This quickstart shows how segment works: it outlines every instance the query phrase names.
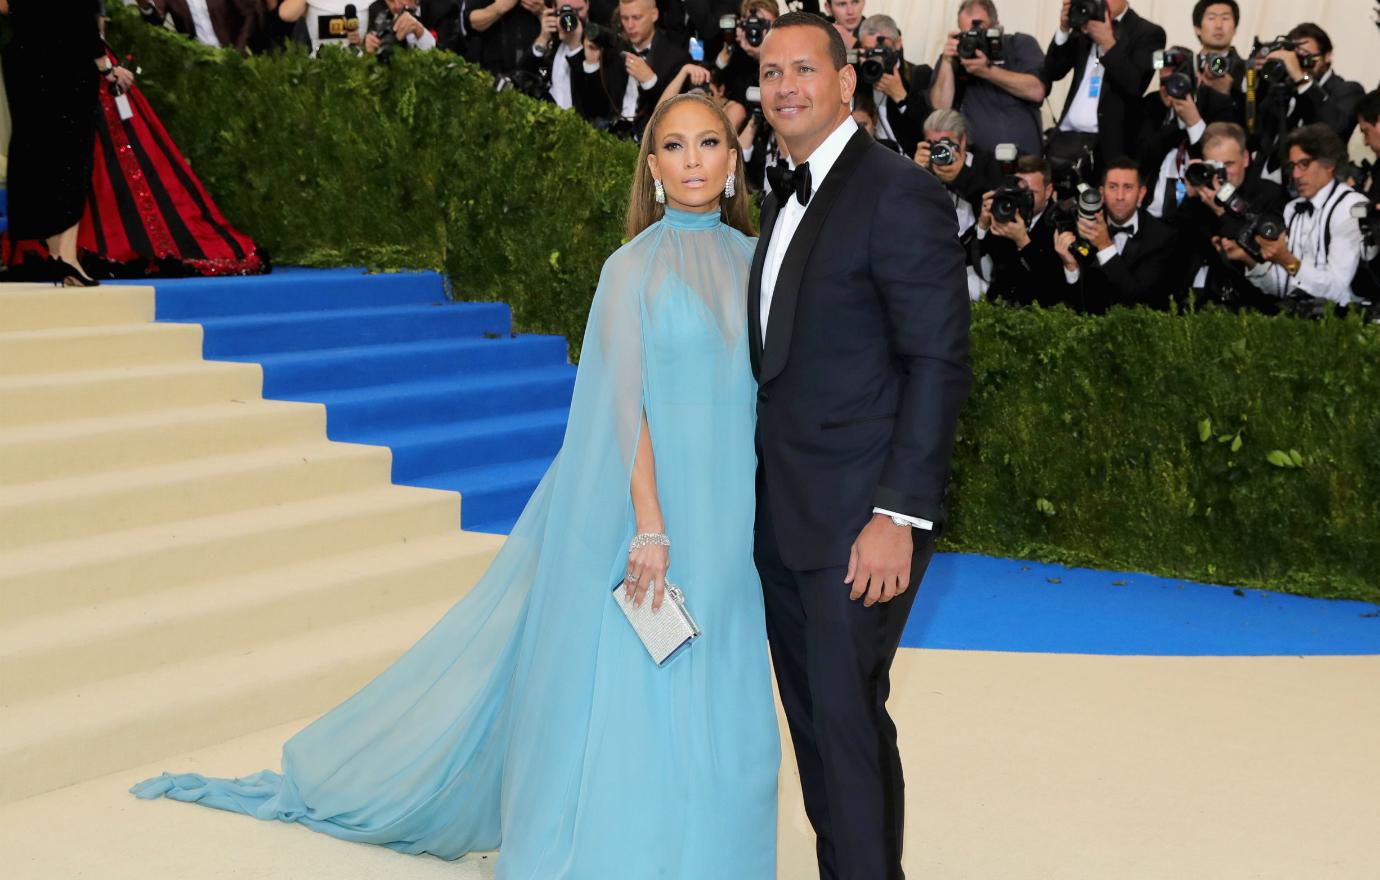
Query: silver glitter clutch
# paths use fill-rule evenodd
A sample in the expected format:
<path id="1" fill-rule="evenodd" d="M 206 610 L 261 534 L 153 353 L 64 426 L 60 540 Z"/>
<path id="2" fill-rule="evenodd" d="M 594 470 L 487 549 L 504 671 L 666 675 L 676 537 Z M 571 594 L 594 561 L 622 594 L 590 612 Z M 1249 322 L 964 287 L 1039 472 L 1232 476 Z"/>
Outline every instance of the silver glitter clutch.
<path id="1" fill-rule="evenodd" d="M 625 615 L 656 665 L 663 666 L 700 636 L 701 632 L 685 605 L 684 594 L 677 586 L 667 582 L 663 604 L 658 612 L 652 613 L 651 594 L 646 595 L 641 606 L 637 608 L 626 594 L 624 583 L 621 579 L 613 587 L 613 598 Z"/>

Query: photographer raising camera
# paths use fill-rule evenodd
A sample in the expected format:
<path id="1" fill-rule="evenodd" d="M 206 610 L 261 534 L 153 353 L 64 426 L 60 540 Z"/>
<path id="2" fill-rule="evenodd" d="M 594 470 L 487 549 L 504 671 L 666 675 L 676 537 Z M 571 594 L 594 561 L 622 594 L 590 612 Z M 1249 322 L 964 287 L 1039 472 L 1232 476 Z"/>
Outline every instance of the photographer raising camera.
<path id="1" fill-rule="evenodd" d="M 913 155 L 920 141 L 924 121 L 930 110 L 926 89 L 932 77 L 932 70 L 926 65 L 912 65 L 904 59 L 904 44 L 900 29 L 889 15 L 874 15 L 865 19 L 859 27 L 859 45 L 855 67 L 858 72 L 859 85 L 853 105 L 876 119 L 876 140 L 895 143 L 906 156 Z"/>
<path id="2" fill-rule="evenodd" d="M 553 102 L 563 109 L 572 109 L 574 105 L 572 89 L 573 69 L 584 63 L 583 38 L 588 11 L 587 0 L 553 0 L 548 3 L 541 19 L 541 33 L 533 44 L 526 68 L 541 77 L 547 94 Z"/>
<path id="3" fill-rule="evenodd" d="M 1034 38 L 1023 33 L 1004 34 L 994 0 L 963 0 L 958 11 L 958 30 L 950 32 L 929 93 L 930 103 L 935 108 L 960 110 L 971 126 L 971 141 L 989 152 L 1001 143 L 1015 143 L 1022 154 L 1039 155 L 1043 152 L 1040 106 L 1046 95 L 1046 87 L 1040 76 L 1046 57 Z"/>

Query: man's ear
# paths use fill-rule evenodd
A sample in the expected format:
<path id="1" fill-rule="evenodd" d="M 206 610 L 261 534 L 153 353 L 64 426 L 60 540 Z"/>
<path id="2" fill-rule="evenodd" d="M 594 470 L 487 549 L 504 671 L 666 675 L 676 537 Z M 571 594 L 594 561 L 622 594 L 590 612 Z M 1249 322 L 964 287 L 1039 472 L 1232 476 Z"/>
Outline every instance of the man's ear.
<path id="1" fill-rule="evenodd" d="M 854 66 L 850 64 L 846 64 L 839 72 L 841 99 L 844 104 L 851 107 L 857 86 L 857 75 Z"/>

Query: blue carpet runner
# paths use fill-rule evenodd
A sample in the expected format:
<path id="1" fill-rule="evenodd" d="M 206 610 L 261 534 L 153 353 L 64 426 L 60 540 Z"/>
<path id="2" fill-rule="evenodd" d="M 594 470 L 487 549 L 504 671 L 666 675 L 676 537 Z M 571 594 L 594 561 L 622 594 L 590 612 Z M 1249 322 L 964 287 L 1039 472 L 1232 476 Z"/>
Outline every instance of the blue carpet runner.
<path id="1" fill-rule="evenodd" d="M 157 283 L 157 320 L 199 323 L 204 329 L 204 357 L 210 360 L 253 362 L 263 366 L 265 398 L 325 403 L 330 439 L 391 447 L 395 483 L 461 492 L 463 528 L 506 534 L 560 447 L 576 374 L 563 337 L 512 334 L 510 307 L 501 303 L 467 303 L 448 300 L 441 276 L 428 272 L 368 275 L 356 269 L 315 270 L 283 268 L 267 276 L 164 280 Z"/>
<path id="2" fill-rule="evenodd" d="M 461 492 L 463 528 L 507 534 L 558 449 L 563 436 L 575 375 L 562 337 L 512 334 L 509 307 L 499 303 L 463 303 L 447 300 L 442 279 L 434 273 L 366 274 L 358 270 L 287 269 L 259 277 L 157 281 L 157 319 L 203 325 L 205 358 L 262 364 L 267 398 L 325 403 L 331 439 L 391 447 L 394 482 Z M 1102 654 L 1218 655 L 1380 654 L 1380 606 L 1357 602 L 1332 602 L 1149 577 L 958 554 L 939 554 L 928 573 L 903 638 L 903 647 Z"/>

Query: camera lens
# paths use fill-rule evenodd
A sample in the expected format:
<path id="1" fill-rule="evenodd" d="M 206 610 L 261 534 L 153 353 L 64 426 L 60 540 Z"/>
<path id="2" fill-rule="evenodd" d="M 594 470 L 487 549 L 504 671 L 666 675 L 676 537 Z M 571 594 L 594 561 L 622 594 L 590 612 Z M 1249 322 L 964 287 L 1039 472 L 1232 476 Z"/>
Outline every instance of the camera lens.
<path id="1" fill-rule="evenodd" d="M 1077 199 L 1077 208 L 1080 219 L 1095 220 L 1097 215 L 1103 208 L 1103 199 L 1100 191 L 1084 184 L 1080 189 Z"/>

